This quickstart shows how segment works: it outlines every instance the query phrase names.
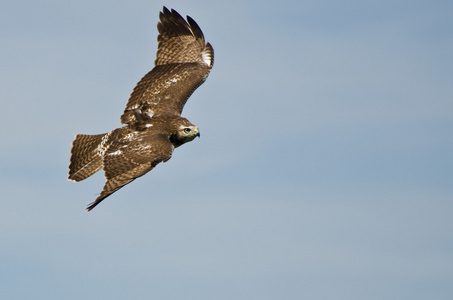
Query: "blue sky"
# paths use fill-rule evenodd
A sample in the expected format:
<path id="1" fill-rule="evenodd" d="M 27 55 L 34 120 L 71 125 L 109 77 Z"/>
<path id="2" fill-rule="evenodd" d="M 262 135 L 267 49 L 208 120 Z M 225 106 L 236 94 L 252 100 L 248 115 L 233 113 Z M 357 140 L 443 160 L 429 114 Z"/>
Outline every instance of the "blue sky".
<path id="1" fill-rule="evenodd" d="M 0 298 L 6 299 L 322 299 L 452 299 L 453 290 L 453 25 L 451 1 L 168 1 L 26 1 L 0 2 L 0 66 L 0 100 L 2 105 L 0 175 L 3 190 L 0 202 Z M 135 83 L 152 68 L 156 47 L 158 13 L 164 5 L 195 19 L 215 49 L 215 65 L 207 81 L 191 97 L 182 114 L 201 129 L 201 137 L 175 151 L 171 160 L 117 192 L 88 214 L 84 209 L 101 190 L 104 180 L 102 172 L 80 183 L 66 181 L 70 145 L 76 133 L 99 134 L 120 126 L 119 118 Z"/>

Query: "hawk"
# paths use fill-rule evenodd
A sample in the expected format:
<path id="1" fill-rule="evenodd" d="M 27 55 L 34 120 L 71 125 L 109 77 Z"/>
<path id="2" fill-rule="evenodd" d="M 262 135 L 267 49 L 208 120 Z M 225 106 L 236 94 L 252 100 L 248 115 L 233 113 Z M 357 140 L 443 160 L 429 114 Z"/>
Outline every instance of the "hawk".
<path id="1" fill-rule="evenodd" d="M 168 161 L 171 157 L 174 149 L 200 136 L 199 129 L 185 118 L 181 117 L 182 110 L 187 100 L 195 90 L 207 79 L 214 62 L 214 51 L 211 45 L 205 41 L 203 33 L 197 24 L 191 17 L 187 16 L 187 21 L 177 12 L 163 7 L 163 11 L 159 15 L 160 21 L 157 25 L 158 33 L 158 46 L 154 68 L 139 81 L 131 94 L 121 118 L 121 123 L 126 125 L 104 134 L 93 135 L 77 134 L 72 144 L 68 179 L 76 182 L 86 179 L 102 168 L 105 174 L 106 181 L 102 191 L 95 201 L 88 206 L 87 211 L 91 210 L 107 197 L 130 182 L 152 170 L 158 163 Z"/>

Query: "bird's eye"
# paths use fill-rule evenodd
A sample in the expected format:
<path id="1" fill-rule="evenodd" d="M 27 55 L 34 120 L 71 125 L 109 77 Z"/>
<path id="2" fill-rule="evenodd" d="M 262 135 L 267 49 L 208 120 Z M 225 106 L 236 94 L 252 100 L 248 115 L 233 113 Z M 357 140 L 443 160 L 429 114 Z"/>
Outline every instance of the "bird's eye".
<path id="1" fill-rule="evenodd" d="M 188 134 L 192 131 L 191 128 L 184 128 L 184 133 Z"/>

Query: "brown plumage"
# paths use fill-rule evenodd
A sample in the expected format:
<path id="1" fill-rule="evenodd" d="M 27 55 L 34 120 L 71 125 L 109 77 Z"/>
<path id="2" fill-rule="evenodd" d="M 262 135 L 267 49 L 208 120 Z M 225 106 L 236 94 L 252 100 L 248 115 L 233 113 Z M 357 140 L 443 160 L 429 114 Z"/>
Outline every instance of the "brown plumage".
<path id="1" fill-rule="evenodd" d="M 188 24 L 174 9 L 170 12 L 165 7 L 160 14 L 160 21 L 158 25 L 158 48 L 155 63 L 155 67 L 138 82 L 129 99 L 121 119 L 121 123 L 133 125 L 149 118 L 153 115 L 166 114 L 180 115 L 187 100 L 197 87 L 204 82 L 209 74 L 214 62 L 214 54 L 212 46 L 205 42 L 203 34 L 199 27 L 191 18 L 187 16 Z"/>
<path id="2" fill-rule="evenodd" d="M 154 68 L 138 82 L 131 95 L 121 118 L 121 122 L 127 125 L 105 134 L 93 135 L 77 135 L 72 145 L 69 169 L 69 180 L 78 181 L 84 180 L 102 168 L 105 172 L 106 182 L 102 191 L 98 198 L 86 208 L 90 210 L 111 194 L 130 182 L 152 170 L 156 165 L 170 159 L 174 148 L 192 140 L 199 135 L 198 128 L 180 115 L 187 100 L 196 88 L 205 81 L 213 65 L 214 55 L 212 46 L 204 40 L 203 33 L 193 19 L 187 16 L 187 22 L 174 10 L 170 11 L 164 7 L 158 25 L 158 48 Z"/>

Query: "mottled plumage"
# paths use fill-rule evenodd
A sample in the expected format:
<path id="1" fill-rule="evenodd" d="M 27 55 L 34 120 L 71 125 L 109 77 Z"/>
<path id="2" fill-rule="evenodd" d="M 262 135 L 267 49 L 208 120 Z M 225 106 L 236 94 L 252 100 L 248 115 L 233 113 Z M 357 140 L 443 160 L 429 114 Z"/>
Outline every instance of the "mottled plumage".
<path id="1" fill-rule="evenodd" d="M 203 33 L 193 19 L 187 16 L 187 22 L 174 10 L 170 11 L 164 7 L 158 25 L 158 48 L 154 68 L 138 82 L 131 95 L 121 118 L 121 122 L 126 125 L 105 134 L 93 135 L 77 135 L 72 145 L 69 172 L 69 180 L 78 181 L 84 180 L 98 171 L 102 168 L 105 172 L 106 182 L 100 196 L 86 209 L 91 210 L 104 199 L 128 183 L 152 170 L 159 163 L 170 159 L 174 148 L 192 140 L 199 135 L 198 128 L 180 115 L 187 100 L 196 88 L 205 81 L 213 65 L 214 55 L 212 46 L 204 40 Z"/>

